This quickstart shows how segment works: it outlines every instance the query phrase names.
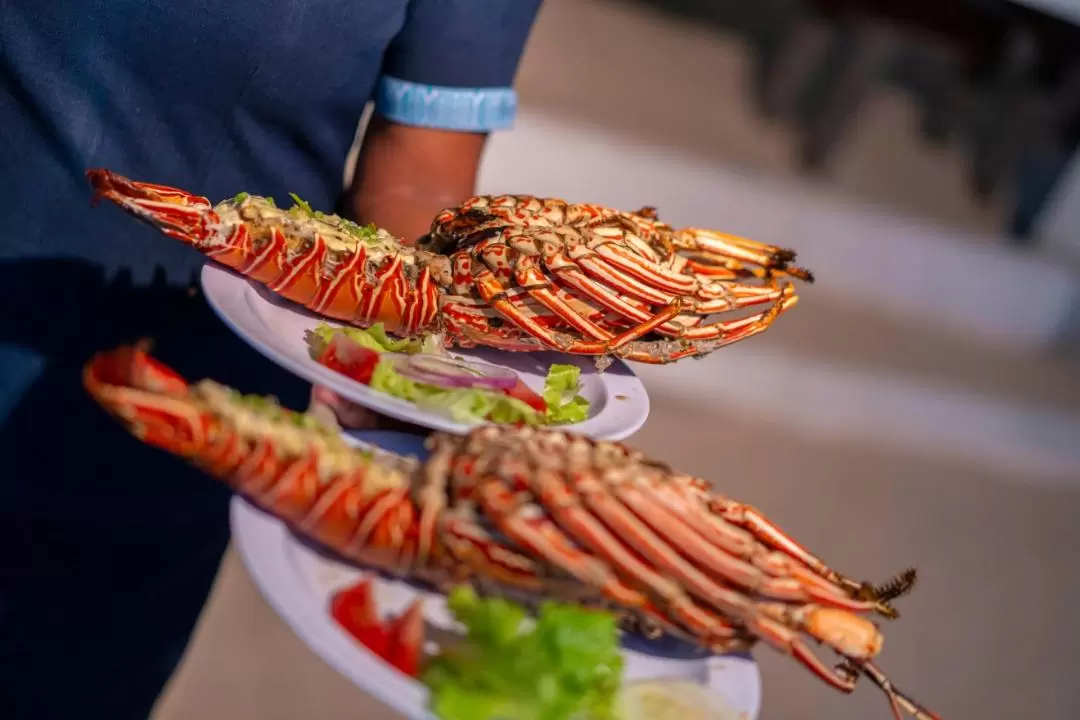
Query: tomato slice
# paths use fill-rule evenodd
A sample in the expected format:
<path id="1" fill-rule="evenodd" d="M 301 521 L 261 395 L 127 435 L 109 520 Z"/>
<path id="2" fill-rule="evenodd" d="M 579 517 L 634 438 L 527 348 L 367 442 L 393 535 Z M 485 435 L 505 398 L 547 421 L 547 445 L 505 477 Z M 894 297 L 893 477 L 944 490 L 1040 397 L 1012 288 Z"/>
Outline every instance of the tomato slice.
<path id="1" fill-rule="evenodd" d="M 365 579 L 356 585 L 334 595 L 331 602 L 331 617 L 355 639 L 377 655 L 385 658 L 389 647 L 389 638 L 385 627 L 378 618 L 370 581 Z"/>
<path id="2" fill-rule="evenodd" d="M 546 402 L 542 396 L 536 393 L 523 383 L 519 378 L 516 385 L 513 388 L 502 391 L 508 396 L 524 402 L 542 414 L 547 413 L 547 407 Z"/>
<path id="3" fill-rule="evenodd" d="M 422 657 L 425 633 L 425 625 L 422 600 L 417 599 L 399 616 L 388 623 L 386 632 L 388 644 L 386 659 L 393 667 L 410 677 L 418 677 Z"/>
<path id="4" fill-rule="evenodd" d="M 339 334 L 334 336 L 316 359 L 320 363 L 329 368 L 361 383 L 366 385 L 370 384 L 373 373 L 380 360 L 380 354 L 372 349 L 360 345 Z"/>
<path id="5" fill-rule="evenodd" d="M 334 595 L 331 601 L 331 617 L 351 636 L 393 667 L 411 677 L 418 677 L 423 650 L 425 631 L 422 600 L 418 599 L 401 615 L 384 623 L 379 619 L 374 599 L 373 585 L 368 578 Z"/>

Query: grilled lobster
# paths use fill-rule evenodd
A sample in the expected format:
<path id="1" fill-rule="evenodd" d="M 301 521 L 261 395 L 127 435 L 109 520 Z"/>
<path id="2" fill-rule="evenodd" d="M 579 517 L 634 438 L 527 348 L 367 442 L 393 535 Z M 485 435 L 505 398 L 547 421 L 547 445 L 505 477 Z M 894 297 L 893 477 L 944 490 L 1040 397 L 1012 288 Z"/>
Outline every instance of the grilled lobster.
<path id="1" fill-rule="evenodd" d="M 706 353 L 765 331 L 779 314 L 798 302 L 790 277 L 813 280 L 809 272 L 793 266 L 794 252 L 702 229 L 676 230 L 658 221 L 652 208 L 632 212 L 525 196 L 478 197 L 436 216 L 429 235 L 414 249 L 387 232 L 316 212 L 301 201 L 288 211 L 277 208 L 272 199 L 242 193 L 213 207 L 208 199 L 174 188 L 134 181 L 107 170 L 95 169 L 87 173 L 96 192 L 178 240 L 318 314 L 364 327 L 379 321 L 392 333 L 408 336 L 443 331 L 448 344 L 465 347 L 484 345 L 512 351 L 553 350 L 596 357 L 601 368 L 614 356 L 649 363 L 665 363 Z M 766 305 L 763 311 L 719 321 L 711 316 Z"/>
<path id="2" fill-rule="evenodd" d="M 338 433 L 269 400 L 245 397 L 208 379 L 191 386 L 139 346 L 98 354 L 84 368 L 84 385 L 92 396 L 141 440 L 181 456 L 216 476 L 305 535 L 353 561 L 444 589 L 469 581 L 480 591 L 524 599 L 557 598 L 610 609 L 630 623 L 649 632 L 666 631 L 718 652 L 751 647 L 759 639 L 796 659 L 831 686 L 849 693 L 864 674 L 886 692 L 897 718 L 902 707 L 921 720 L 936 717 L 894 688 L 874 662 L 884 637 L 867 615 L 896 616 L 889 601 L 911 589 L 913 570 L 881 588 L 853 581 L 834 571 L 753 508 L 709 492 L 706 482 L 677 472 L 625 446 L 555 431 L 485 426 L 464 436 L 432 435 L 428 461 L 362 451 L 346 444 Z M 807 638 L 828 646 L 842 658 L 841 667 L 832 671 L 810 651 Z"/>

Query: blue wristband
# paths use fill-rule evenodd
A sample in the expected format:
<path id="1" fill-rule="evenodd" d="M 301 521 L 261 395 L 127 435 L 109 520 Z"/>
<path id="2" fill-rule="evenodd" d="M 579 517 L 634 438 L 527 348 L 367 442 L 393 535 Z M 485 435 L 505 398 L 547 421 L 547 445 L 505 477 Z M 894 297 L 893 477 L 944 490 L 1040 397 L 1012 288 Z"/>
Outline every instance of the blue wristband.
<path id="1" fill-rule="evenodd" d="M 375 101 L 375 110 L 388 119 L 403 124 L 458 131 L 487 132 L 511 127 L 517 113 L 517 93 L 511 88 L 459 88 L 419 84 L 383 75 L 379 80 Z"/>

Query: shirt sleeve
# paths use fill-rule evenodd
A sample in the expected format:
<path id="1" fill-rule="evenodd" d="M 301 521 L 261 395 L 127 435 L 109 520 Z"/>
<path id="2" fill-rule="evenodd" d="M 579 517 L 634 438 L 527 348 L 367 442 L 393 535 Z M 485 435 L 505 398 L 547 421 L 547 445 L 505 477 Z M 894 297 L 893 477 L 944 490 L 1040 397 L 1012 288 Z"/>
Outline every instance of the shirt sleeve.
<path id="1" fill-rule="evenodd" d="M 405 124 L 451 130 L 484 132 L 511 127 L 517 111 L 517 96 L 512 86 L 526 42 L 542 0 L 410 0 L 403 26 L 388 48 L 375 96 L 376 112 L 393 121 Z"/>

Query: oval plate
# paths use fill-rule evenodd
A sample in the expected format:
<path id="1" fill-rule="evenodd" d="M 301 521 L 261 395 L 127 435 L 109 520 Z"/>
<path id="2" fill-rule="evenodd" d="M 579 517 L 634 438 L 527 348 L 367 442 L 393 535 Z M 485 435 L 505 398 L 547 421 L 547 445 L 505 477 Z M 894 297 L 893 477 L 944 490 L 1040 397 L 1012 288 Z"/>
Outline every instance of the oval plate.
<path id="1" fill-rule="evenodd" d="M 372 389 L 323 366 L 311 359 L 305 336 L 321 322 L 340 326 L 274 294 L 264 287 L 215 263 L 207 263 L 202 268 L 201 283 L 207 299 L 217 315 L 236 333 L 265 357 L 312 383 L 325 386 L 347 399 L 383 414 L 424 427 L 461 434 L 476 426 L 456 422 L 445 416 L 419 408 L 411 403 Z M 602 373 L 597 373 L 591 358 L 551 352 L 515 353 L 486 349 L 455 349 L 455 355 L 512 369 L 534 391 L 541 392 L 549 366 L 558 363 L 575 365 L 581 368 L 581 393 L 590 403 L 590 415 L 585 421 L 563 427 L 597 439 L 622 440 L 640 429 L 649 414 L 649 400 L 644 386 L 627 364 L 618 359 Z"/>
<path id="2" fill-rule="evenodd" d="M 368 694 L 412 720 L 435 720 L 427 709 L 428 691 L 421 683 L 398 672 L 349 636 L 330 617 L 331 596 L 369 574 L 374 582 L 376 608 L 383 614 L 395 615 L 403 611 L 418 595 L 424 595 L 424 612 L 431 639 L 454 627 L 443 596 L 413 587 L 401 581 L 384 578 L 335 557 L 293 534 L 282 522 L 236 495 L 232 500 L 230 516 L 233 537 L 243 563 L 265 599 L 307 645 L 326 662 Z M 755 720 L 760 712 L 762 687 L 758 666 L 749 654 L 710 656 L 671 638 L 652 644 L 637 635 L 624 638 L 624 682 L 649 679 L 684 679 L 707 686 L 735 719 Z M 402 454 L 426 455 L 421 437 L 386 431 L 364 431 L 349 434 L 350 439 L 378 446 Z"/>

